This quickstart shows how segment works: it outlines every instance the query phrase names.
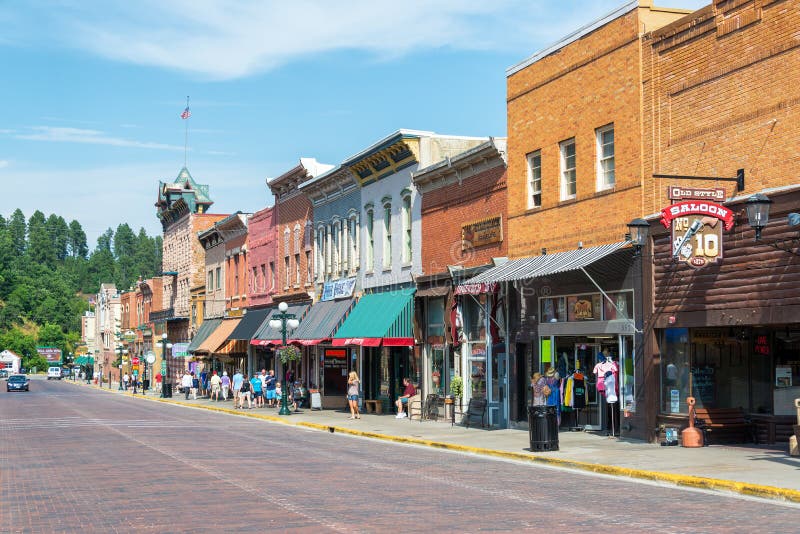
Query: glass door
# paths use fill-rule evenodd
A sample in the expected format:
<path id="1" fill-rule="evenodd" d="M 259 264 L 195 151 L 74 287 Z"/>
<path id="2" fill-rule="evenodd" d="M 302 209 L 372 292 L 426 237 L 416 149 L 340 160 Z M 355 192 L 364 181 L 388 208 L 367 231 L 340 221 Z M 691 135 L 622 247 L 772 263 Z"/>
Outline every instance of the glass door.
<path id="1" fill-rule="evenodd" d="M 490 425 L 506 429 L 508 420 L 508 358 L 505 352 L 493 354 L 491 359 L 492 363 L 489 378 L 491 385 L 489 389 L 488 408 L 489 406 Z"/>
<path id="2" fill-rule="evenodd" d="M 583 426 L 585 430 L 601 430 L 603 427 L 603 420 L 597 393 L 596 380 L 593 370 L 596 363 L 596 357 L 600 350 L 600 343 L 581 343 L 574 346 L 574 368 L 583 372 L 585 379 L 586 401 L 585 415 L 587 423 Z"/>

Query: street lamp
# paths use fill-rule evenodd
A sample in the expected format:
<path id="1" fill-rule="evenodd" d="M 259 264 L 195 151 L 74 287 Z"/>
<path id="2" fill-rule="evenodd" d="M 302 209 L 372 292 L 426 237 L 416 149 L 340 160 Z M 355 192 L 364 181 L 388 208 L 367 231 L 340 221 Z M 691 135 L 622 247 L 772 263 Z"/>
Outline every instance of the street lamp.
<path id="1" fill-rule="evenodd" d="M 635 253 L 638 257 L 642 249 L 646 244 L 650 226 L 646 220 L 639 218 L 635 218 L 627 224 L 629 231 L 630 241 L 634 248 Z"/>
<path id="2" fill-rule="evenodd" d="M 168 341 L 166 332 L 164 332 L 161 339 L 162 347 L 162 381 L 161 398 L 171 398 L 172 396 L 171 386 L 168 386 L 168 377 L 169 371 L 167 361 L 167 351 L 172 349 L 172 343 Z"/>
<path id="3" fill-rule="evenodd" d="M 124 390 L 122 377 L 123 361 L 123 357 L 128 354 L 128 350 L 123 348 L 124 347 L 120 346 L 116 348 L 117 355 L 120 361 L 119 366 L 119 385 L 118 390 Z"/>
<path id="4" fill-rule="evenodd" d="M 769 198 L 762 194 L 758 193 L 750 197 L 746 202 L 746 208 L 749 224 L 755 231 L 755 237 L 756 241 L 760 240 L 762 229 L 767 226 L 769 218 L 769 209 L 772 202 Z"/>
<path id="5" fill-rule="evenodd" d="M 282 347 L 285 347 L 287 343 L 287 327 L 295 330 L 299 325 L 299 320 L 296 319 L 295 315 L 286 313 L 288 306 L 286 302 L 281 302 L 278 306 L 279 313 L 275 314 L 274 319 L 269 320 L 269 326 L 274 329 L 280 329 L 282 337 Z M 288 391 L 290 386 L 284 379 L 284 387 L 282 388 L 281 407 L 278 415 L 290 415 L 291 413 L 288 407 Z"/>

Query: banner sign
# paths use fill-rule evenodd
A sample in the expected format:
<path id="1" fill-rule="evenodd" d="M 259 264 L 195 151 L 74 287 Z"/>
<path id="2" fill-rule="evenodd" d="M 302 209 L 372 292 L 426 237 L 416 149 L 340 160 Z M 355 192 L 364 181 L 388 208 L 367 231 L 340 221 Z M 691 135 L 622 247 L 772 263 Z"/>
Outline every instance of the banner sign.
<path id="1" fill-rule="evenodd" d="M 36 349 L 39 354 L 46 359 L 47 363 L 54 363 L 61 364 L 62 360 L 62 353 L 61 349 L 54 347 L 37 347 Z"/>
<path id="2" fill-rule="evenodd" d="M 730 230 L 734 224 L 733 212 L 729 208 L 713 202 L 703 201 L 683 201 L 669 206 L 662 209 L 661 221 L 665 228 L 669 229 L 672 221 L 679 217 L 685 217 L 691 215 L 698 215 L 712 217 L 721 220 L 724 224 L 725 230 Z"/>
<path id="3" fill-rule="evenodd" d="M 349 279 L 339 280 L 324 283 L 322 295 L 320 301 L 328 301 L 343 298 L 348 298 L 352 296 L 355 286 L 356 278 L 347 278 Z"/>
<path id="4" fill-rule="evenodd" d="M 454 294 L 459 295 L 469 294 L 470 295 L 476 295 L 484 293 L 497 293 L 499 289 L 499 284 L 495 282 L 484 282 L 482 283 L 462 284 L 455 287 Z"/>

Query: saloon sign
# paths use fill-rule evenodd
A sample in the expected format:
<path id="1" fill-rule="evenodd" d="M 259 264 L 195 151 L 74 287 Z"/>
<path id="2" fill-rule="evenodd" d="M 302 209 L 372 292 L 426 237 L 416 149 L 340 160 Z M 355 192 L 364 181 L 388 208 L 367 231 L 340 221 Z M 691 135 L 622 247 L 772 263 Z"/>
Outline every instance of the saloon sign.
<path id="1" fill-rule="evenodd" d="M 672 247 L 673 257 L 695 268 L 701 268 L 723 257 L 722 230 L 730 230 L 734 224 L 734 216 L 732 210 L 720 204 L 707 200 L 682 200 L 662 209 L 661 222 L 668 229 L 672 229 Z M 675 200 L 704 198 L 718 198 L 719 194 L 716 190 L 688 189 L 670 188 L 670 196 Z M 674 195 L 677 189 L 688 194 L 683 196 Z"/>

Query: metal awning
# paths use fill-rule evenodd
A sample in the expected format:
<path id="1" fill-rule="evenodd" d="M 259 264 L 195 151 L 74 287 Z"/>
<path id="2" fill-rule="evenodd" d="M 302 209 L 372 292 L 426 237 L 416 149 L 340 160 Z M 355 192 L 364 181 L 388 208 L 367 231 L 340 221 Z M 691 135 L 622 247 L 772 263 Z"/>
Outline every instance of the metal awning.
<path id="1" fill-rule="evenodd" d="M 216 319 L 205 319 L 198 329 L 188 346 L 187 351 L 188 353 L 192 353 L 199 348 L 204 341 L 213 333 L 222 321 L 221 317 Z"/>
<path id="2" fill-rule="evenodd" d="M 245 340 L 249 341 L 256 333 L 268 315 L 273 311 L 274 307 L 249 310 L 242 316 L 239 324 L 229 336 L 227 340 Z"/>
<path id="3" fill-rule="evenodd" d="M 414 288 L 401 290 L 364 295 L 359 299 L 358 303 L 342 325 L 333 336 L 332 342 L 333 346 L 357 345 L 366 346 L 413 346 L 414 342 L 413 330 Z"/>
<path id="4" fill-rule="evenodd" d="M 305 345 L 314 345 L 330 339 L 337 329 L 343 322 L 346 316 L 355 304 L 355 299 L 344 299 L 314 303 L 296 331 L 290 337 L 290 341 Z"/>
<path id="5" fill-rule="evenodd" d="M 569 271 L 582 269 L 622 248 L 631 245 L 626 241 L 563 252 L 513 260 L 488 270 L 460 284 L 459 288 L 473 286 L 486 285 L 486 287 L 496 283 L 541 277 Z"/>
<path id="6" fill-rule="evenodd" d="M 280 330 L 272 328 L 269 324 L 270 319 L 281 312 L 276 308 L 272 308 L 270 314 L 266 316 L 250 342 L 252 345 L 263 346 L 274 345 L 278 346 L 282 344 L 282 334 Z M 298 304 L 289 305 L 286 313 L 294 315 L 296 319 L 300 320 L 302 324 L 305 314 L 309 307 L 308 303 Z M 293 333 L 287 331 L 287 342 Z"/>

